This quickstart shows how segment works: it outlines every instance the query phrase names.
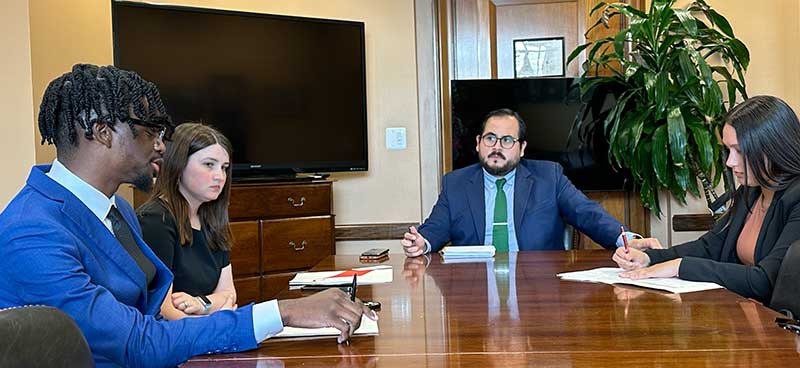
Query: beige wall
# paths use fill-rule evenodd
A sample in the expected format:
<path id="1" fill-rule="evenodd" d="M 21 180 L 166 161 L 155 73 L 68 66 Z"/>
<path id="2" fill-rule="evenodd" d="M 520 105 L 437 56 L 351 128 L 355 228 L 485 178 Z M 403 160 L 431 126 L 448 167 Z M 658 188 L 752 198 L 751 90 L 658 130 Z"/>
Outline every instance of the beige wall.
<path id="1" fill-rule="evenodd" d="M 0 183 L 0 210 L 4 209 L 10 200 L 23 185 L 31 166 L 34 162 L 34 122 L 31 85 L 31 59 L 28 8 L 28 0 L 5 0 L 0 7 L 0 47 L 4 54 L 0 59 L 0 114 L 2 118 L 2 130 L 0 134 L 0 154 L 3 164 L 3 179 Z"/>
<path id="2" fill-rule="evenodd" d="M 302 16 L 363 21 L 365 25 L 366 41 L 369 147 L 369 171 L 365 173 L 346 173 L 332 175 L 337 181 L 334 185 L 334 210 L 337 224 L 421 221 L 419 163 L 417 139 L 418 133 L 414 19 L 414 1 L 378 0 L 297 0 L 293 1 L 203 0 L 162 1 L 170 4 Z M 38 102 L 48 82 L 68 70 L 73 63 L 84 62 L 110 65 L 113 61 L 110 2 L 106 0 L 77 0 L 66 2 L 58 0 L 38 0 L 32 2 L 30 11 L 34 101 Z M 390 151 L 385 149 L 385 131 L 386 127 L 405 127 L 407 131 L 408 150 Z M 52 147 L 42 147 L 37 150 L 37 162 L 49 162 L 54 156 Z"/>
<path id="3" fill-rule="evenodd" d="M 800 38 L 800 23 L 797 19 L 800 14 L 800 3 L 796 0 L 774 0 L 767 2 L 757 2 L 746 0 L 707 0 L 710 5 L 729 20 L 736 36 L 743 41 L 750 51 L 751 63 L 745 77 L 747 84 L 748 94 L 752 96 L 762 94 L 775 95 L 787 101 L 796 112 L 800 112 L 800 74 L 797 70 L 800 66 L 800 50 L 797 46 L 797 42 Z M 655 217 L 651 218 L 652 235 L 672 245 L 695 239 L 703 232 L 671 232 L 671 216 L 677 214 L 696 213 L 707 213 L 704 199 L 691 200 L 686 206 L 679 205 L 675 200 L 670 198 L 665 209 L 664 221 L 659 221 Z M 666 201 L 666 197 L 662 196 L 662 204 Z M 678 4 L 689 3 L 684 0 Z"/>

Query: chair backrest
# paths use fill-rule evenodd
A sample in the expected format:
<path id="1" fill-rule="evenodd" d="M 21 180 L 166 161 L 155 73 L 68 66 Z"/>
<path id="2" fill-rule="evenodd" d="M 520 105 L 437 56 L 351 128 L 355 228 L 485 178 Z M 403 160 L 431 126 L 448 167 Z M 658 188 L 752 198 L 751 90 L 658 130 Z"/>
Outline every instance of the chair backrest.
<path id="1" fill-rule="evenodd" d="M 786 314 L 785 311 L 789 311 L 796 319 L 800 314 L 800 240 L 793 243 L 787 251 L 782 261 L 773 291 L 770 306 L 773 309 Z"/>
<path id="2" fill-rule="evenodd" d="M 568 224 L 565 224 L 564 228 L 563 243 L 565 250 L 569 250 L 573 249 L 574 245 L 573 241 L 574 233 L 574 227 Z"/>
<path id="3" fill-rule="evenodd" d="M 25 306 L 4 309 L 0 310 L 0 367 L 95 367 L 90 349 L 82 333 L 76 324 L 67 314 L 56 308 L 44 306 Z"/>

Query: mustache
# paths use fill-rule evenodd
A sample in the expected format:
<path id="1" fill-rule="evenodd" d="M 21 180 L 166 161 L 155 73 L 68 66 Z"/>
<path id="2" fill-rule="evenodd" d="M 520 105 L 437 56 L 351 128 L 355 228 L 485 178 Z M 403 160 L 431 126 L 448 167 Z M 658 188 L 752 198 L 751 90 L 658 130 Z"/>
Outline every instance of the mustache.
<path id="1" fill-rule="evenodd" d="M 487 156 L 489 157 L 487 158 L 498 157 L 499 157 L 503 159 L 507 159 L 506 158 L 501 152 L 493 152 Z"/>

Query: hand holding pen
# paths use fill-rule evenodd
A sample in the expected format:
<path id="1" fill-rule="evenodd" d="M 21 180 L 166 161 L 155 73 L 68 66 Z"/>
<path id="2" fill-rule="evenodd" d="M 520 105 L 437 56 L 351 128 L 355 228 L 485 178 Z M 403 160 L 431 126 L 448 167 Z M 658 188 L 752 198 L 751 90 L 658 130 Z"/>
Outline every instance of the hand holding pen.
<path id="1" fill-rule="evenodd" d="M 352 285 L 350 291 L 350 300 L 354 302 L 355 302 L 355 298 L 357 286 L 357 274 L 353 274 Z"/>
<path id="2" fill-rule="evenodd" d="M 626 233 L 624 228 L 622 225 L 620 226 L 622 241 L 623 239 L 623 244 L 625 253 L 628 254 L 629 252 L 628 243 Z"/>

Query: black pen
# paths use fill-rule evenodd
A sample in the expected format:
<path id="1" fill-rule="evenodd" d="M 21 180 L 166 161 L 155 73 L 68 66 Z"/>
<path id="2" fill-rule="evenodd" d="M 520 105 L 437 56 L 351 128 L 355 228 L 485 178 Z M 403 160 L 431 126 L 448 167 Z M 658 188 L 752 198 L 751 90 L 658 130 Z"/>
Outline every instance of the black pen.
<path id="1" fill-rule="evenodd" d="M 351 301 L 355 301 L 356 292 L 357 284 L 357 276 L 358 275 L 354 274 L 351 288 L 350 293 L 350 297 Z"/>

